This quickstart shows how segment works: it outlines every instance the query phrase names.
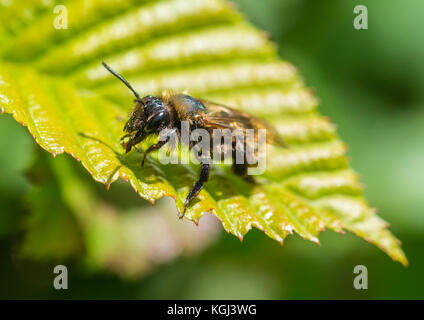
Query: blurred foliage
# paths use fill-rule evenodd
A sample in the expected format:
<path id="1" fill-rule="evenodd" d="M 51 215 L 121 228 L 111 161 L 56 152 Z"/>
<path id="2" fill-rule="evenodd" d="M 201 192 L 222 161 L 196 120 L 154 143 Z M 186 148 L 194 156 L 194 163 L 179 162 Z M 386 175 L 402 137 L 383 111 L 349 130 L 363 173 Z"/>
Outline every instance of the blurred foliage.
<path id="1" fill-rule="evenodd" d="M 380 215 L 393 222 L 393 229 L 403 240 L 405 249 L 413 264 L 407 270 L 391 263 L 375 250 L 349 235 L 343 236 L 325 232 L 321 237 L 322 248 L 318 249 L 293 237 L 283 249 L 264 238 L 256 231 L 250 233 L 242 245 L 225 236 L 216 244 L 196 258 L 184 259 L 170 265 L 159 268 L 148 277 L 132 283 L 123 282 L 107 275 L 89 274 L 73 265 L 72 290 L 64 293 L 51 290 L 52 268 L 23 263 L 11 250 L 14 237 L 7 237 L 1 247 L 1 296 L 64 297 L 212 298 L 422 298 L 424 258 L 422 254 L 423 238 L 423 172 L 422 168 L 423 104 L 422 86 L 424 77 L 422 55 L 424 44 L 419 34 L 422 27 L 421 19 L 410 14 L 422 12 L 423 2 L 415 1 L 389 5 L 383 1 L 366 2 L 369 8 L 370 30 L 358 32 L 352 28 L 354 2 L 324 1 L 255 1 L 239 0 L 240 8 L 247 13 L 254 23 L 270 32 L 275 41 L 281 43 L 280 54 L 300 67 L 309 85 L 315 88 L 321 99 L 321 110 L 332 117 L 340 126 L 340 134 L 349 144 L 354 168 L 361 172 L 367 187 L 364 192 L 380 210 Z M 0 148 L 1 159 L 13 163 L 26 159 L 15 174 L 31 160 L 31 143 L 24 131 L 3 116 L 0 121 L 15 130 L 13 144 L 2 134 L 0 141 L 9 144 L 10 149 Z M 29 186 L 21 177 L 22 185 L 14 195 L 20 201 L 18 205 L 1 191 L 2 219 L 4 207 L 10 209 L 11 224 L 16 227 L 18 220 L 28 209 L 21 201 Z M 369 291 L 357 291 L 352 288 L 353 266 L 364 263 L 368 268 L 370 276 Z M 10 208 L 2 204 L 8 202 L 14 204 Z M 13 174 L 13 170 L 6 170 L 8 174 Z"/>

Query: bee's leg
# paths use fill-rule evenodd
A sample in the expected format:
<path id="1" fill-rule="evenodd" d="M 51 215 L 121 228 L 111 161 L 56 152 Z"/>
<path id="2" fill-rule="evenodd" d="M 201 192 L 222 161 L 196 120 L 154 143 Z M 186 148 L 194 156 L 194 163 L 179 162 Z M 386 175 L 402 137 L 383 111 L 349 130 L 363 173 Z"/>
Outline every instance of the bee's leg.
<path id="1" fill-rule="evenodd" d="M 203 187 L 203 184 L 208 181 L 211 165 L 210 163 L 202 163 L 201 171 L 200 174 L 199 179 L 194 185 L 187 196 L 185 203 L 184 210 L 182 214 L 178 216 L 181 220 L 184 216 L 188 206 L 193 199 L 197 196 Z"/>
<path id="2" fill-rule="evenodd" d="M 251 183 L 255 183 L 255 181 L 253 177 L 249 175 L 247 171 L 249 166 L 247 163 L 239 164 L 238 165 L 235 161 L 232 166 L 232 169 L 235 174 L 243 178 L 248 182 Z"/>
<path id="3" fill-rule="evenodd" d="M 163 140 L 161 140 L 157 143 L 152 145 L 145 151 L 142 161 L 141 166 L 144 166 L 144 163 L 147 156 L 150 152 L 157 150 L 164 146 L 165 144 L 169 142 L 170 139 L 175 132 L 175 130 L 171 130 Z"/>
<path id="4" fill-rule="evenodd" d="M 123 144 L 126 153 L 129 153 L 134 146 L 143 140 L 144 136 L 143 137 L 143 133 L 140 129 L 136 134 L 128 134 L 122 137 L 121 140 L 121 141 L 127 137 L 131 137 L 127 144 Z"/>
<path id="5" fill-rule="evenodd" d="M 167 140 L 162 140 L 157 143 L 150 146 L 144 153 L 142 161 L 141 166 L 144 166 L 145 160 L 148 154 L 151 152 L 159 149 L 166 144 L 169 140 L 169 139 Z"/>
<path id="6" fill-rule="evenodd" d="M 130 134 L 125 134 L 125 135 L 121 137 L 120 141 L 124 140 L 124 139 L 133 135 L 134 134 L 128 133 Z"/>
<path id="7" fill-rule="evenodd" d="M 237 175 L 241 177 L 246 181 L 254 184 L 256 183 L 253 177 L 249 175 L 248 176 L 248 171 L 249 165 L 247 161 L 247 157 L 245 151 L 246 148 L 245 145 L 239 145 L 237 143 L 233 144 L 233 151 L 232 155 L 233 159 L 232 171 Z M 237 163 L 237 154 L 243 154 L 243 159 L 242 163 Z"/>

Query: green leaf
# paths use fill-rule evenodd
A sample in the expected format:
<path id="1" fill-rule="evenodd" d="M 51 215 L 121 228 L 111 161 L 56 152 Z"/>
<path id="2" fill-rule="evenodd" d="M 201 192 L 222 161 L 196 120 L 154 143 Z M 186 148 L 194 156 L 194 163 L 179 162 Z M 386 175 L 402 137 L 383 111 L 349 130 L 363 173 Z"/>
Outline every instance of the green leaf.
<path id="1" fill-rule="evenodd" d="M 42 1 L 14 1 L 1 11 L 0 44 L 0 102 L 2 110 L 13 114 L 14 118 L 28 128 L 40 146 L 54 155 L 67 152 L 80 161 L 96 181 L 109 185 L 119 178 L 128 181 L 139 195 L 152 203 L 164 196 L 172 197 L 180 211 L 186 195 L 198 175 L 196 169 L 189 166 L 162 165 L 151 156 L 145 167 L 140 168 L 141 152 L 134 151 L 126 156 L 118 142 L 122 134 L 123 120 L 130 109 L 132 97 L 129 91 L 101 67 L 100 62 L 105 60 L 128 79 L 141 94 L 156 94 L 165 89 L 180 91 L 188 90 L 190 94 L 240 108 L 272 122 L 290 145 L 289 149 L 271 149 L 264 183 L 253 187 L 230 173 L 227 168 L 214 168 L 210 181 L 190 208 L 185 217 L 197 223 L 204 212 L 211 211 L 221 220 L 224 228 L 241 239 L 254 226 L 262 230 L 270 237 L 282 243 L 287 235 L 294 233 L 319 244 L 318 233 L 327 228 L 340 232 L 349 230 L 378 246 L 394 259 L 406 265 L 407 261 L 398 241 L 387 229 L 387 225 L 365 201 L 356 175 L 349 167 L 345 147 L 335 132 L 335 127 L 317 112 L 318 99 L 304 85 L 297 71 L 290 63 L 279 58 L 273 45 L 264 34 L 245 21 L 231 3 L 222 0 L 124 1 L 102 0 L 87 2 L 80 0 L 68 4 L 69 29 L 55 29 L 52 24 L 57 15 Z"/>

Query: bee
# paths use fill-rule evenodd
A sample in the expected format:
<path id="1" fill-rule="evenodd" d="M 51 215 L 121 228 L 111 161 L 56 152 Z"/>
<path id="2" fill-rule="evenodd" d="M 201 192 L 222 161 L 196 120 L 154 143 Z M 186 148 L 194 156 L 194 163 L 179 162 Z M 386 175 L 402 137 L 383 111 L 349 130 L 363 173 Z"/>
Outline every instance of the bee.
<path id="1" fill-rule="evenodd" d="M 145 150 L 141 164 L 142 167 L 148 154 L 161 148 L 169 142 L 173 134 L 181 135 L 181 121 L 188 121 L 190 131 L 199 128 L 205 129 L 210 132 L 215 129 L 243 130 L 248 129 L 266 129 L 266 143 L 282 147 L 287 147 L 284 141 L 274 128 L 265 122 L 245 112 L 206 100 L 195 98 L 187 94 L 166 92 L 159 96 L 146 95 L 142 98 L 127 81 L 104 62 L 102 62 L 104 67 L 127 86 L 135 96 L 135 104 L 123 129 L 126 134 L 120 139 L 126 153 L 149 136 L 159 134 L 162 130 L 167 129 L 167 135 L 157 143 L 151 145 Z M 191 202 L 199 193 L 208 180 L 211 167 L 210 161 L 201 161 L 201 166 L 199 178 L 193 185 L 186 198 L 183 213 L 178 215 L 182 220 Z M 249 165 L 246 161 L 237 164 L 233 156 L 234 161 L 232 167 L 233 172 L 250 182 L 255 183 L 252 177 L 247 174 Z M 231 146 L 233 154 L 240 150 L 234 140 Z M 188 147 L 193 148 L 192 143 Z"/>

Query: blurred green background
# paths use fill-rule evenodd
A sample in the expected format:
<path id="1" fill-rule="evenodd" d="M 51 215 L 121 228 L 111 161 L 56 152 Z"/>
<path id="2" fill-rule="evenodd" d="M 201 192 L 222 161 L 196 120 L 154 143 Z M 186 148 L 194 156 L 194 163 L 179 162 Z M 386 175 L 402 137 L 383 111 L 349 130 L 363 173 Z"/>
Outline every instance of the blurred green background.
<path id="1" fill-rule="evenodd" d="M 0 116 L 0 298 L 123 298 L 146 299 L 398 299 L 424 299 L 424 293 L 424 97 L 424 36 L 422 38 L 424 2 L 420 0 L 395 1 L 375 0 L 371 1 L 237 0 L 239 7 L 255 25 L 269 32 L 270 36 L 279 46 L 280 55 L 298 67 L 308 86 L 313 88 L 321 100 L 320 111 L 338 124 L 340 137 L 348 144 L 354 170 L 361 173 L 367 199 L 391 225 L 391 230 L 403 243 L 403 248 L 411 264 L 405 268 L 389 259 L 381 250 L 350 234 L 342 235 L 328 231 L 320 235 L 321 247 L 296 237 L 289 237 L 283 247 L 257 230 L 252 230 L 241 244 L 237 238 L 219 230 L 217 235 L 208 240 L 207 247 L 188 255 L 184 254 L 147 269 L 140 276 L 123 279 L 112 272 L 94 270 L 81 265 L 77 256 L 65 259 L 69 272 L 69 291 L 55 291 L 52 286 L 54 265 L 63 262 L 59 255 L 55 261 L 42 262 L 24 257 L 18 244 L 25 238 L 25 225 L 53 217 L 29 218 L 28 208 L 32 193 L 29 181 L 43 181 L 43 177 L 34 176 L 29 168 L 39 165 L 40 158 L 51 157 L 37 147 L 28 132 L 7 115 Z M 123 194 L 129 194 L 123 185 L 110 190 L 109 200 L 116 206 L 120 201 L 151 210 L 150 205 L 132 195 L 123 201 Z M 363 3 L 368 6 L 369 30 L 355 30 L 353 26 L 353 7 Z M 359 291 L 353 288 L 353 270 L 356 265 L 367 265 L 369 278 L 368 289 Z M 69 220 L 69 234 L 51 235 L 58 242 L 69 241 L 69 237 L 76 237 Z M 84 179 L 99 197 L 104 197 L 104 189 L 90 179 Z M 44 196 L 47 200 L 56 198 L 53 184 Z M 72 170 L 83 176 L 88 175 L 72 160 Z M 169 203 L 163 200 L 157 209 L 167 211 Z M 175 212 L 168 212 L 168 219 L 175 219 Z M 188 228 L 197 228 L 193 223 Z"/>

